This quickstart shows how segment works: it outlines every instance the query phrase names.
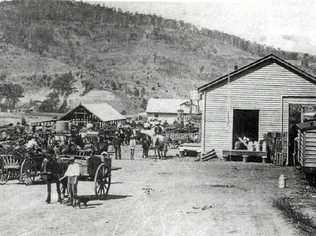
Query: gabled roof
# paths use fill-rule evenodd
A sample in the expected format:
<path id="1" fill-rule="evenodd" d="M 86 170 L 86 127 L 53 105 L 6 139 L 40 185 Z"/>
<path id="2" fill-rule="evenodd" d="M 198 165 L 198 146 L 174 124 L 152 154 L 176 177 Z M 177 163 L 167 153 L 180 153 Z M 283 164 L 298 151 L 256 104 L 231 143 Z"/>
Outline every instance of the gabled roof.
<path id="1" fill-rule="evenodd" d="M 316 84 L 316 77 L 304 71 L 297 67 L 278 57 L 273 54 L 271 54 L 258 60 L 254 62 L 240 68 L 234 71 L 216 79 L 198 88 L 199 92 L 201 92 L 227 81 L 228 78 L 233 79 L 240 76 L 244 73 L 246 73 L 252 70 L 255 70 L 264 66 L 272 63 L 276 63 L 281 66 L 300 76 L 309 81 Z"/>
<path id="2" fill-rule="evenodd" d="M 154 98 L 150 98 L 148 101 L 146 112 L 149 113 L 163 113 L 176 114 L 180 108 L 180 105 L 186 101 L 188 100 L 184 99 L 168 99 Z"/>
<path id="3" fill-rule="evenodd" d="M 122 115 L 111 106 L 109 104 L 105 103 L 99 103 L 97 104 L 81 104 L 76 107 L 72 110 L 67 113 L 62 117 L 59 119 L 61 120 L 65 119 L 68 116 L 79 107 L 83 107 L 87 110 L 93 114 L 99 119 L 104 122 L 110 121 L 123 120 L 126 118 Z"/>

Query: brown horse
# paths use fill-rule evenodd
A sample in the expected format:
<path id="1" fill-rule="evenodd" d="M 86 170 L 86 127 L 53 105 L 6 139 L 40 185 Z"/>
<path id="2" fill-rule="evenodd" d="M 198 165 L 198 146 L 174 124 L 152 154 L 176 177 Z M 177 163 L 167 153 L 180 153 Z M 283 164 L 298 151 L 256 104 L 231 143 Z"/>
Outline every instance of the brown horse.
<path id="1" fill-rule="evenodd" d="M 47 188 L 47 195 L 46 202 L 49 204 L 51 201 L 51 185 L 52 183 L 56 183 L 56 188 L 58 196 L 58 202 L 62 203 L 62 198 L 61 193 L 62 193 L 64 197 L 67 186 L 67 179 L 64 179 L 60 181 L 60 178 L 63 177 L 63 176 L 66 171 L 67 167 L 67 163 L 62 162 L 58 160 L 55 158 L 45 158 L 43 161 L 42 166 L 43 172 L 41 173 L 45 176 Z M 62 191 L 61 189 L 62 186 Z"/>
<path id="2" fill-rule="evenodd" d="M 168 148 L 168 142 L 165 136 L 164 136 L 160 134 L 158 134 L 156 138 L 155 145 L 155 152 L 157 152 L 159 159 L 163 159 L 167 157 L 166 156 Z"/>

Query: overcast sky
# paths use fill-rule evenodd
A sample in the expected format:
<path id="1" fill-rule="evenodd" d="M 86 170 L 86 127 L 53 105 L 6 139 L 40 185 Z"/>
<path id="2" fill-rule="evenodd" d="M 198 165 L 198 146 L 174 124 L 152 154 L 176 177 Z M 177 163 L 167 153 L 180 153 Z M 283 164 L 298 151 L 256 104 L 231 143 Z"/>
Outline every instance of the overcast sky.
<path id="1" fill-rule="evenodd" d="M 246 39 L 286 50 L 311 53 L 316 55 L 316 1 L 312 0 L 307 1 L 305 0 L 207 0 L 195 2 L 188 0 L 177 2 L 165 0 L 161 2 L 157 1 L 97 1 L 103 3 L 107 6 L 119 8 L 126 11 L 155 14 L 168 18 L 179 19 L 192 23 L 198 26 L 221 31 L 239 36 Z M 96 2 L 92 0 L 83 0 L 89 2 Z"/>

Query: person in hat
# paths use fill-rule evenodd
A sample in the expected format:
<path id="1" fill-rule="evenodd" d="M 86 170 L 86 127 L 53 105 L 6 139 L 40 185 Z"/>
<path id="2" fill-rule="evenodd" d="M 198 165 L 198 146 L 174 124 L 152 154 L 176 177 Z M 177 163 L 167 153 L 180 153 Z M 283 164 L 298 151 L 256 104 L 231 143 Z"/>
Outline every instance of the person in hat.
<path id="1" fill-rule="evenodd" d="M 104 150 L 101 154 L 102 158 L 103 163 L 104 162 L 106 158 L 110 158 L 108 153 L 105 151 Z"/>
<path id="2" fill-rule="evenodd" d="M 118 131 L 116 131 L 114 136 L 113 139 L 113 144 L 115 151 L 115 159 L 117 159 L 121 160 L 121 148 L 122 140 L 120 135 Z"/>
<path id="3" fill-rule="evenodd" d="M 134 156 L 136 144 L 136 136 L 134 132 L 131 133 L 133 134 L 131 134 L 129 143 L 130 149 L 130 159 L 133 160 L 134 160 Z"/>
<path id="4" fill-rule="evenodd" d="M 68 182 L 67 186 L 70 198 L 69 201 L 69 205 L 75 206 L 75 199 L 77 195 L 77 192 L 78 178 L 80 174 L 80 171 L 79 164 L 74 161 L 75 160 L 74 157 L 72 157 L 68 160 L 70 160 L 68 167 L 63 177 L 59 179 L 61 180 L 67 177 L 68 178 Z"/>

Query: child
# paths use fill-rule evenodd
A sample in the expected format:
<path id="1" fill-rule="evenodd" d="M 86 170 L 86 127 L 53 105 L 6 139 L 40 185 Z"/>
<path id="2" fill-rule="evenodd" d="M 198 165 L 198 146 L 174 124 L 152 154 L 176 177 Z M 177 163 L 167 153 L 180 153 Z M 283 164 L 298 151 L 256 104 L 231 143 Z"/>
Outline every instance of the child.
<path id="1" fill-rule="evenodd" d="M 136 144 L 136 138 L 133 132 L 132 135 L 130 137 L 130 144 L 129 142 L 130 146 L 130 159 L 133 160 L 134 160 L 134 156 Z"/>
<path id="2" fill-rule="evenodd" d="M 75 199 L 77 195 L 77 192 L 78 178 L 80 174 L 79 164 L 74 162 L 74 158 L 73 156 L 70 160 L 70 162 L 66 171 L 63 177 L 59 179 L 61 180 L 60 181 L 66 177 L 68 177 L 68 184 L 67 186 L 70 197 L 70 205 L 75 206 Z"/>

